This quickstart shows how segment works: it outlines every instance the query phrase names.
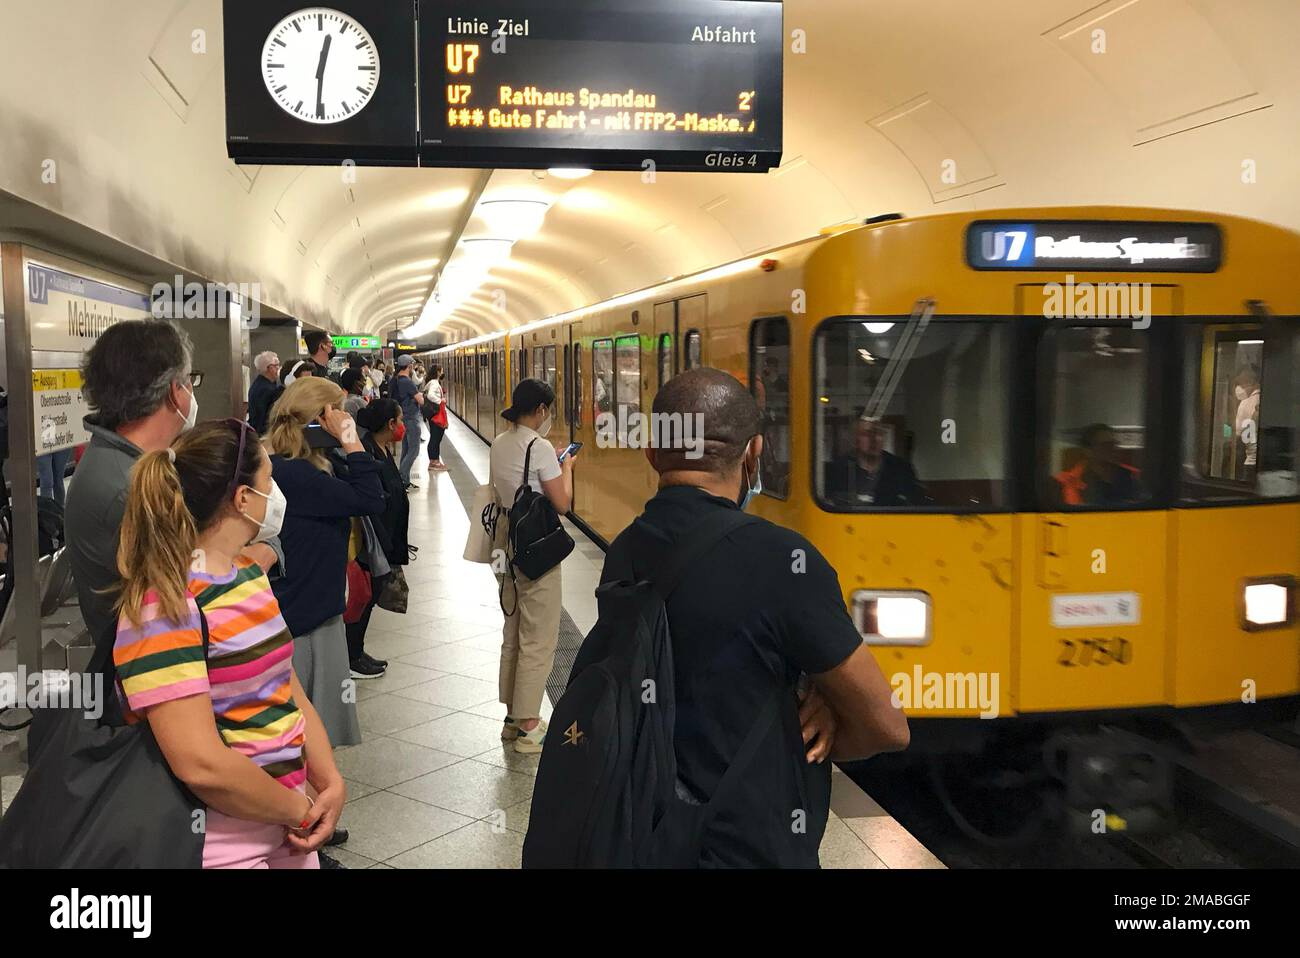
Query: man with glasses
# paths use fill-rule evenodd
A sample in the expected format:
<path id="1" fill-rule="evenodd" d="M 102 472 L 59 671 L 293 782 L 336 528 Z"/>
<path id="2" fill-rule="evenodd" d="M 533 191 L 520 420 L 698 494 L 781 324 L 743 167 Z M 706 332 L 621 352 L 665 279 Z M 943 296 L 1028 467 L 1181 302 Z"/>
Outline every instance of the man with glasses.
<path id="1" fill-rule="evenodd" d="M 264 435 L 268 426 L 270 410 L 281 389 L 279 379 L 281 368 L 281 361 L 275 352 L 265 352 L 255 357 L 254 366 L 258 374 L 249 391 L 248 402 L 248 422 L 259 435 Z"/>
<path id="2" fill-rule="evenodd" d="M 202 384 L 203 374 L 191 370 L 192 348 L 189 338 L 177 327 L 165 321 L 121 322 L 109 328 L 83 359 L 82 370 L 85 397 L 93 413 L 84 420 L 91 439 L 68 490 L 65 517 L 65 533 L 81 611 L 90 636 L 98 642 L 116 626 L 117 543 L 133 465 L 143 454 L 167 449 L 179 435 L 197 425 L 199 407 L 195 392 Z M 258 545 L 250 556 L 269 571 L 276 563 L 275 549 Z"/>

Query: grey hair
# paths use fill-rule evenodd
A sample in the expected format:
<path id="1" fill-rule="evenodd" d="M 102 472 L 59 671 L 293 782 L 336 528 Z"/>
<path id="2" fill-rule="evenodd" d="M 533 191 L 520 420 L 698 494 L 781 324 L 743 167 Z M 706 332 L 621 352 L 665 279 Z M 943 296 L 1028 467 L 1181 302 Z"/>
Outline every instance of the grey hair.
<path id="1" fill-rule="evenodd" d="M 104 332 L 83 360 L 82 367 L 85 395 L 101 427 L 112 430 L 149 417 L 159 410 L 167 400 L 171 387 L 186 380 L 191 370 L 193 347 L 189 336 L 176 325 L 167 321 L 147 320 L 117 323 Z"/>
<path id="2" fill-rule="evenodd" d="M 267 351 L 257 356 L 254 360 L 254 365 L 258 373 L 264 375 L 269 367 L 280 363 L 278 354 L 273 351 Z"/>

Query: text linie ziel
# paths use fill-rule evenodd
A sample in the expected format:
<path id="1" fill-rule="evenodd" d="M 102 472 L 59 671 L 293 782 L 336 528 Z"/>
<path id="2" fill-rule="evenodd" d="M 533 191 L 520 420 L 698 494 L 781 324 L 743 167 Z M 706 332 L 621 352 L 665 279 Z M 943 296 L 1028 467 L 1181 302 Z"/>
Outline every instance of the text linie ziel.
<path id="1" fill-rule="evenodd" d="M 714 27 L 704 26 L 696 26 L 693 32 L 691 43 L 745 44 L 758 44 L 756 29 L 742 30 L 738 28 L 718 26 Z"/>

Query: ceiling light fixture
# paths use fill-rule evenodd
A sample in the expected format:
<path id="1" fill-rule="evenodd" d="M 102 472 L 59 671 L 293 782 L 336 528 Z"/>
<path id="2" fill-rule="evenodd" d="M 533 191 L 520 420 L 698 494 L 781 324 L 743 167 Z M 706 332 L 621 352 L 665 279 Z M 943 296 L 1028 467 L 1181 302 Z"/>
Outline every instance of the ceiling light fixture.
<path id="1" fill-rule="evenodd" d="M 579 180 L 587 178 L 593 174 L 593 170 L 585 168 L 571 167 L 555 167 L 548 170 L 549 175 L 564 180 Z"/>
<path id="2" fill-rule="evenodd" d="M 478 216 L 487 224 L 491 233 L 495 236 L 518 240 L 535 234 L 541 229 L 551 205 L 547 200 L 489 200 L 480 203 L 476 211 Z"/>

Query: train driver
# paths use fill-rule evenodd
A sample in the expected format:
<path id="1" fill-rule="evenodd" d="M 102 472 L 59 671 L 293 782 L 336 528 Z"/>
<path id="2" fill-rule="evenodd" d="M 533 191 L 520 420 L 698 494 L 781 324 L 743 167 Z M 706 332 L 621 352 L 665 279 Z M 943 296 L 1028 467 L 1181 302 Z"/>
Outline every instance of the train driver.
<path id="1" fill-rule="evenodd" d="M 854 451 L 838 463 L 834 472 L 840 482 L 833 494 L 834 499 L 849 505 L 903 506 L 923 505 L 926 501 L 925 492 L 911 463 L 885 449 L 886 431 L 881 419 L 864 414 L 858 421 Z"/>

